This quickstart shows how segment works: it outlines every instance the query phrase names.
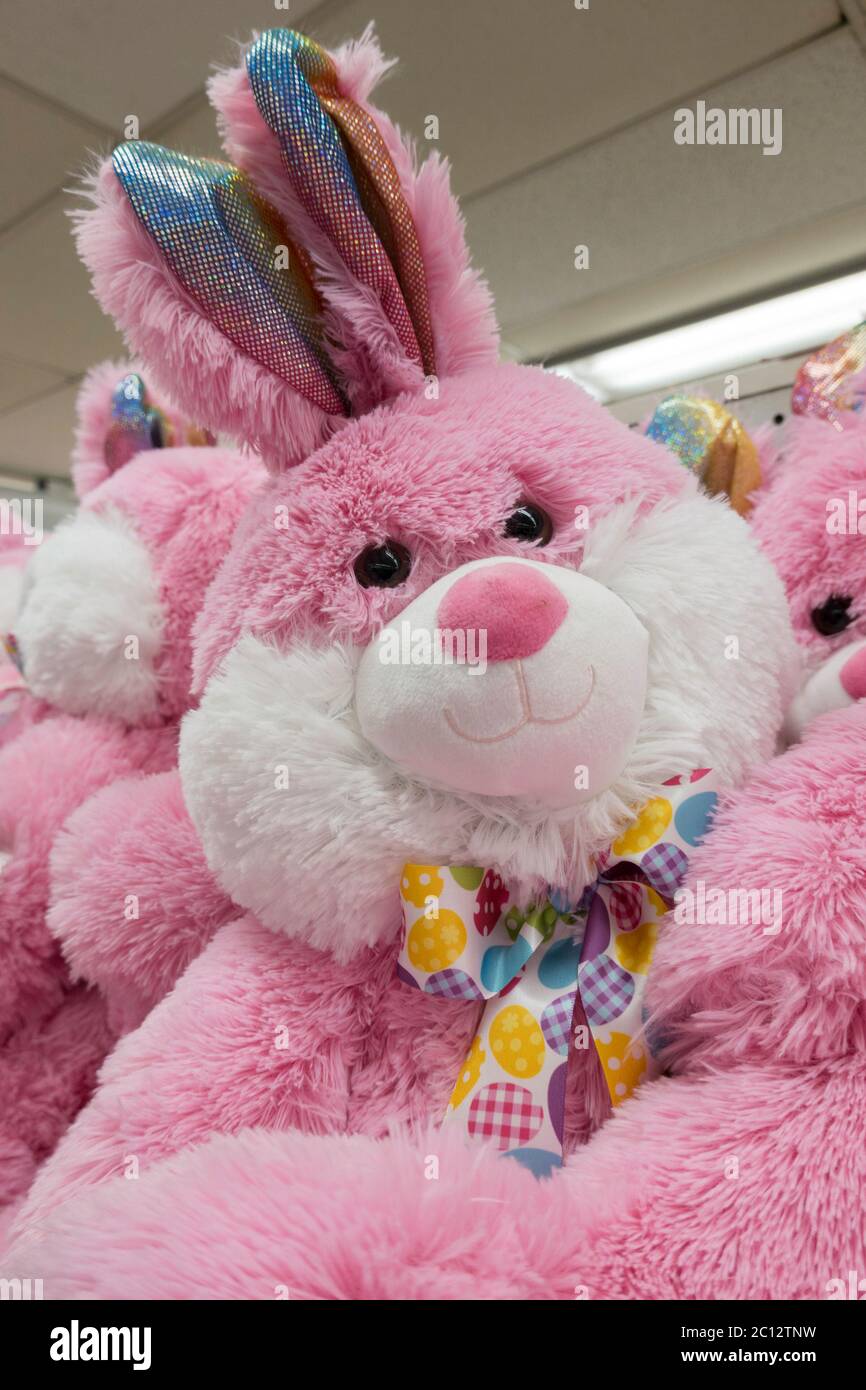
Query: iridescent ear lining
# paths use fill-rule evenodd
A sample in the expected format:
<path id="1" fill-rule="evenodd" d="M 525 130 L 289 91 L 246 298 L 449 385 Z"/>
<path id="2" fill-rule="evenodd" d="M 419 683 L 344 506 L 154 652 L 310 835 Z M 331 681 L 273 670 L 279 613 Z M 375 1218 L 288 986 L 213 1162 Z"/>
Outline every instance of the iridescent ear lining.
<path id="1" fill-rule="evenodd" d="M 322 232 L 328 237 L 353 275 L 376 293 L 409 361 L 419 361 L 428 374 L 434 371 L 433 339 L 424 266 L 415 226 L 389 151 L 373 119 L 353 100 L 340 94 L 336 69 L 327 52 L 305 36 L 286 30 L 269 30 L 258 39 L 248 53 L 247 66 L 252 92 L 262 117 L 278 139 L 285 166 L 295 192 Z"/>
<path id="2" fill-rule="evenodd" d="M 863 411 L 866 398 L 866 323 L 862 323 L 811 355 L 798 371 L 792 393 L 792 412 L 799 415 L 810 415 L 829 420 L 840 429 L 844 427 L 842 416 L 846 413 Z"/>
<path id="3" fill-rule="evenodd" d="M 658 405 L 646 430 L 648 436 L 663 444 L 676 454 L 687 468 L 698 476 L 705 490 L 712 495 L 725 495 L 738 515 L 747 515 L 751 508 L 750 494 L 760 485 L 761 475 L 757 449 L 744 427 L 725 407 L 709 398 L 670 396 Z"/>
<path id="4" fill-rule="evenodd" d="M 146 142 L 136 141 L 120 145 L 113 153 L 113 168 L 139 220 L 175 276 L 203 313 L 239 350 L 264 366 L 329 415 L 346 415 L 348 409 L 322 345 L 322 321 L 318 299 L 311 283 L 309 260 L 290 240 L 278 215 L 258 197 L 244 174 L 228 164 L 186 156 Z"/>
<path id="5" fill-rule="evenodd" d="M 342 137 L 364 209 L 394 266 L 412 318 L 426 372 L 434 371 L 434 351 L 424 263 L 413 218 L 405 199 L 396 169 L 383 138 L 372 117 L 358 103 L 339 93 L 335 66 L 327 52 L 311 40 L 299 35 L 298 53 L 300 64 L 324 108 L 333 119 Z"/>
<path id="6" fill-rule="evenodd" d="M 109 472 L 114 473 L 136 455 L 149 450 L 167 448 L 182 444 L 192 447 L 213 446 L 217 440 L 208 430 L 192 425 L 181 425 L 179 432 L 164 412 L 151 403 L 144 381 L 138 373 L 130 372 L 122 377 L 112 393 L 110 414 L 111 420 L 105 435 L 103 457 Z"/>
<path id="7" fill-rule="evenodd" d="M 112 394 L 111 405 L 111 422 L 106 432 L 103 448 L 105 464 L 112 473 L 122 467 L 135 455 L 149 449 L 170 446 L 173 442 L 173 430 L 171 424 L 157 408 L 151 405 L 143 379 L 136 373 L 128 373 L 120 379 Z"/>

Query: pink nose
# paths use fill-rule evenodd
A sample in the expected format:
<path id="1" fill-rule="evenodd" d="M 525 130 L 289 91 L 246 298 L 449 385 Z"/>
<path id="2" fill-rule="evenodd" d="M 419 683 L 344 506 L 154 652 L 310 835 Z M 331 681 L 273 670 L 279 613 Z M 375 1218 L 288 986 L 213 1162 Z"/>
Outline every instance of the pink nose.
<path id="1" fill-rule="evenodd" d="M 852 700 L 858 700 L 866 696 L 866 645 L 863 645 L 843 666 L 839 674 L 840 681 L 843 688 Z"/>
<path id="2" fill-rule="evenodd" d="M 542 649 L 559 627 L 568 612 L 568 602 L 559 589 L 539 571 L 521 564 L 506 561 L 495 565 L 484 566 L 461 578 L 447 591 L 438 609 L 437 624 L 441 630 L 471 630 L 486 632 L 487 660 L 493 662 L 527 657 Z"/>

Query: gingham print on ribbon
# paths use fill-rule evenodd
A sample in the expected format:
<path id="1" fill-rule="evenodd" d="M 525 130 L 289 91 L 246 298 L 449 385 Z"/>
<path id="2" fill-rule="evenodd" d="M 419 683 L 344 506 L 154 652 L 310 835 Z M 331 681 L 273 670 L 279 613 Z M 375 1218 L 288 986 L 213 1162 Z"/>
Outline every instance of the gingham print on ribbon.
<path id="1" fill-rule="evenodd" d="M 554 891 L 542 904 L 523 913 L 510 901 L 508 888 L 494 870 L 468 866 L 405 864 L 400 881 L 405 924 L 397 971 L 401 981 L 434 996 L 484 1003 L 478 1030 L 454 1087 L 444 1120 L 461 1125 L 470 1136 L 489 1141 L 542 1176 L 561 1163 L 568 1056 L 573 1047 L 595 1046 L 613 1105 L 619 1105 L 655 1067 L 643 1034 L 643 997 L 659 926 L 685 873 L 691 849 L 703 838 L 716 802 L 716 780 L 708 770 L 672 780 L 640 810 L 633 824 L 597 862 L 598 877 L 573 906 Z M 573 1024 L 578 995 L 586 1021 Z"/>

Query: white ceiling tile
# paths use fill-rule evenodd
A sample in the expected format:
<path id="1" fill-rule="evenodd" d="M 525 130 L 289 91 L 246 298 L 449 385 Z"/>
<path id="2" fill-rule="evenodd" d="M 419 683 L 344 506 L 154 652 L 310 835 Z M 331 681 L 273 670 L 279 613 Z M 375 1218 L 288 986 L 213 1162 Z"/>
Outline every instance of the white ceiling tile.
<path id="1" fill-rule="evenodd" d="M 94 361 L 120 351 L 120 339 L 111 322 L 101 312 L 91 294 L 88 275 L 76 254 L 66 210 L 74 200 L 60 193 L 0 237 L 0 282 L 4 286 L 0 325 L 0 349 L 14 358 L 39 364 L 67 375 L 83 371 Z"/>
<path id="2" fill-rule="evenodd" d="M 0 472 L 63 477 L 69 474 L 69 460 L 73 439 L 77 385 L 68 385 L 48 394 L 0 417 Z"/>
<path id="3" fill-rule="evenodd" d="M 740 246 L 732 252 L 601 292 L 590 298 L 564 304 L 548 315 L 503 326 L 516 358 L 546 359 L 591 344 L 625 339 L 667 324 L 692 318 L 736 302 L 762 298 L 799 282 L 820 279 L 844 267 L 862 264 L 866 237 L 866 205 L 823 216 L 780 232 L 771 239 Z M 861 309 L 866 319 L 866 304 Z"/>
<path id="4" fill-rule="evenodd" d="M 25 403 L 51 389 L 63 384 L 64 379 L 62 375 L 35 364 L 27 363 L 0 356 L 0 430 L 2 430 L 2 413 L 14 406 Z"/>
<path id="5" fill-rule="evenodd" d="M 21 82 L 121 134 L 123 118 L 132 113 L 142 122 L 141 137 L 147 138 L 147 126 L 202 88 L 212 63 L 233 58 L 233 39 L 246 40 L 254 28 L 299 23 L 313 6 L 312 0 L 291 0 L 290 12 L 277 8 L 272 0 L 207 0 L 204 4 L 182 0 L 33 0 L 15 4 L 6 2 L 0 11 L 0 51 L 3 68 Z"/>
<path id="6" fill-rule="evenodd" d="M 756 246 L 765 249 L 764 268 L 772 278 L 773 245 L 805 224 L 866 204 L 866 184 L 852 172 L 866 167 L 866 73 L 862 52 L 848 30 L 841 30 L 705 93 L 708 103 L 719 106 L 766 106 L 783 108 L 783 147 L 780 155 L 767 157 L 755 146 L 687 146 L 674 144 L 672 109 L 470 201 L 466 207 L 473 254 L 490 278 L 506 333 L 514 341 L 582 302 L 601 302 L 601 296 L 651 290 L 654 281 L 717 258 L 741 255 L 746 265 Z M 574 269 L 574 246 L 589 246 L 589 269 Z M 695 283 L 693 308 L 707 301 L 699 283 Z"/>
<path id="7" fill-rule="evenodd" d="M 203 93 L 176 119 L 160 128 L 158 135 L 159 143 L 192 155 L 216 157 L 225 159 L 225 154 L 221 147 L 216 127 L 213 109 Z"/>
<path id="8" fill-rule="evenodd" d="M 385 52 L 399 56 L 400 63 L 381 91 L 382 103 L 404 127 L 420 137 L 427 114 L 439 116 L 441 149 L 452 158 L 457 190 L 464 194 L 485 188 L 660 109 L 679 96 L 701 90 L 838 24 L 839 10 L 835 0 L 651 0 L 620 0 L 619 5 L 592 0 L 587 10 L 576 10 L 572 0 L 442 0 L 429 4 L 399 0 L 351 0 L 323 18 L 312 15 L 310 29 L 330 44 L 362 29 L 373 14 Z"/>
<path id="9" fill-rule="evenodd" d="M 49 191 L 66 183 L 94 144 L 105 150 L 129 113 L 141 117 L 141 133 L 199 154 L 218 152 L 212 118 L 201 94 L 211 63 L 232 60 L 234 39 L 273 24 L 298 24 L 329 43 L 359 32 L 374 13 L 385 52 L 399 54 L 402 63 L 381 89 L 381 101 L 402 125 L 420 135 L 426 114 L 440 117 L 440 148 L 454 159 L 456 187 L 464 193 L 474 256 L 492 277 L 510 354 L 540 356 L 673 317 L 862 255 L 866 214 L 862 175 L 866 150 L 866 63 L 849 30 L 815 40 L 839 23 L 837 0 L 634 0 L 576 11 L 571 0 L 441 0 L 430 6 L 404 0 L 291 0 L 289 12 L 266 0 L 6 0 L 0 7 L 0 62 L 13 79 L 0 87 L 0 122 L 13 133 L 1 153 L 6 218 L 21 217 L 0 240 L 0 352 L 27 366 L 0 383 L 0 403 L 22 402 L 0 418 L 0 463 L 66 472 L 75 392 L 58 391 L 28 404 L 30 394 L 122 350 L 118 337 L 93 300 L 62 212 L 72 199 Z M 674 147 L 671 109 L 693 95 L 726 104 L 783 105 L 785 145 L 777 160 L 749 150 Z M 572 270 L 572 247 L 580 240 L 591 243 L 591 272 Z M 44 101 L 21 90 L 22 83 L 45 95 Z"/>
<path id="10" fill-rule="evenodd" d="M 96 126 L 64 112 L 39 97 L 0 77 L 0 128 L 8 135 L 0 144 L 0 186 L 4 191 L 0 222 L 5 226 L 62 185 L 83 163 L 88 145 L 101 143 L 105 136 Z"/>

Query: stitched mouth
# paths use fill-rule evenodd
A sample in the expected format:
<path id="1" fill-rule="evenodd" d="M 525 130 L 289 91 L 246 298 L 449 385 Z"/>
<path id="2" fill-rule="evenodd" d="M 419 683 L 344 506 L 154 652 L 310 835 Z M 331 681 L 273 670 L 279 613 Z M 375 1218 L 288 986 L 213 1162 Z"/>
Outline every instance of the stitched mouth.
<path id="1" fill-rule="evenodd" d="M 576 709 L 565 715 L 551 718 L 534 715 L 522 662 L 519 658 L 515 663 L 515 675 L 517 680 L 522 710 L 522 717 L 516 724 L 501 733 L 489 736 L 478 736 L 470 734 L 460 728 L 450 710 L 445 707 L 443 714 L 448 727 L 461 739 L 475 744 L 490 745 L 502 742 L 514 736 L 525 727 L 532 724 L 555 726 L 565 724 L 578 717 L 587 706 L 594 690 L 595 674 L 594 668 L 590 665 L 588 669 L 590 678 L 589 690 Z"/>

